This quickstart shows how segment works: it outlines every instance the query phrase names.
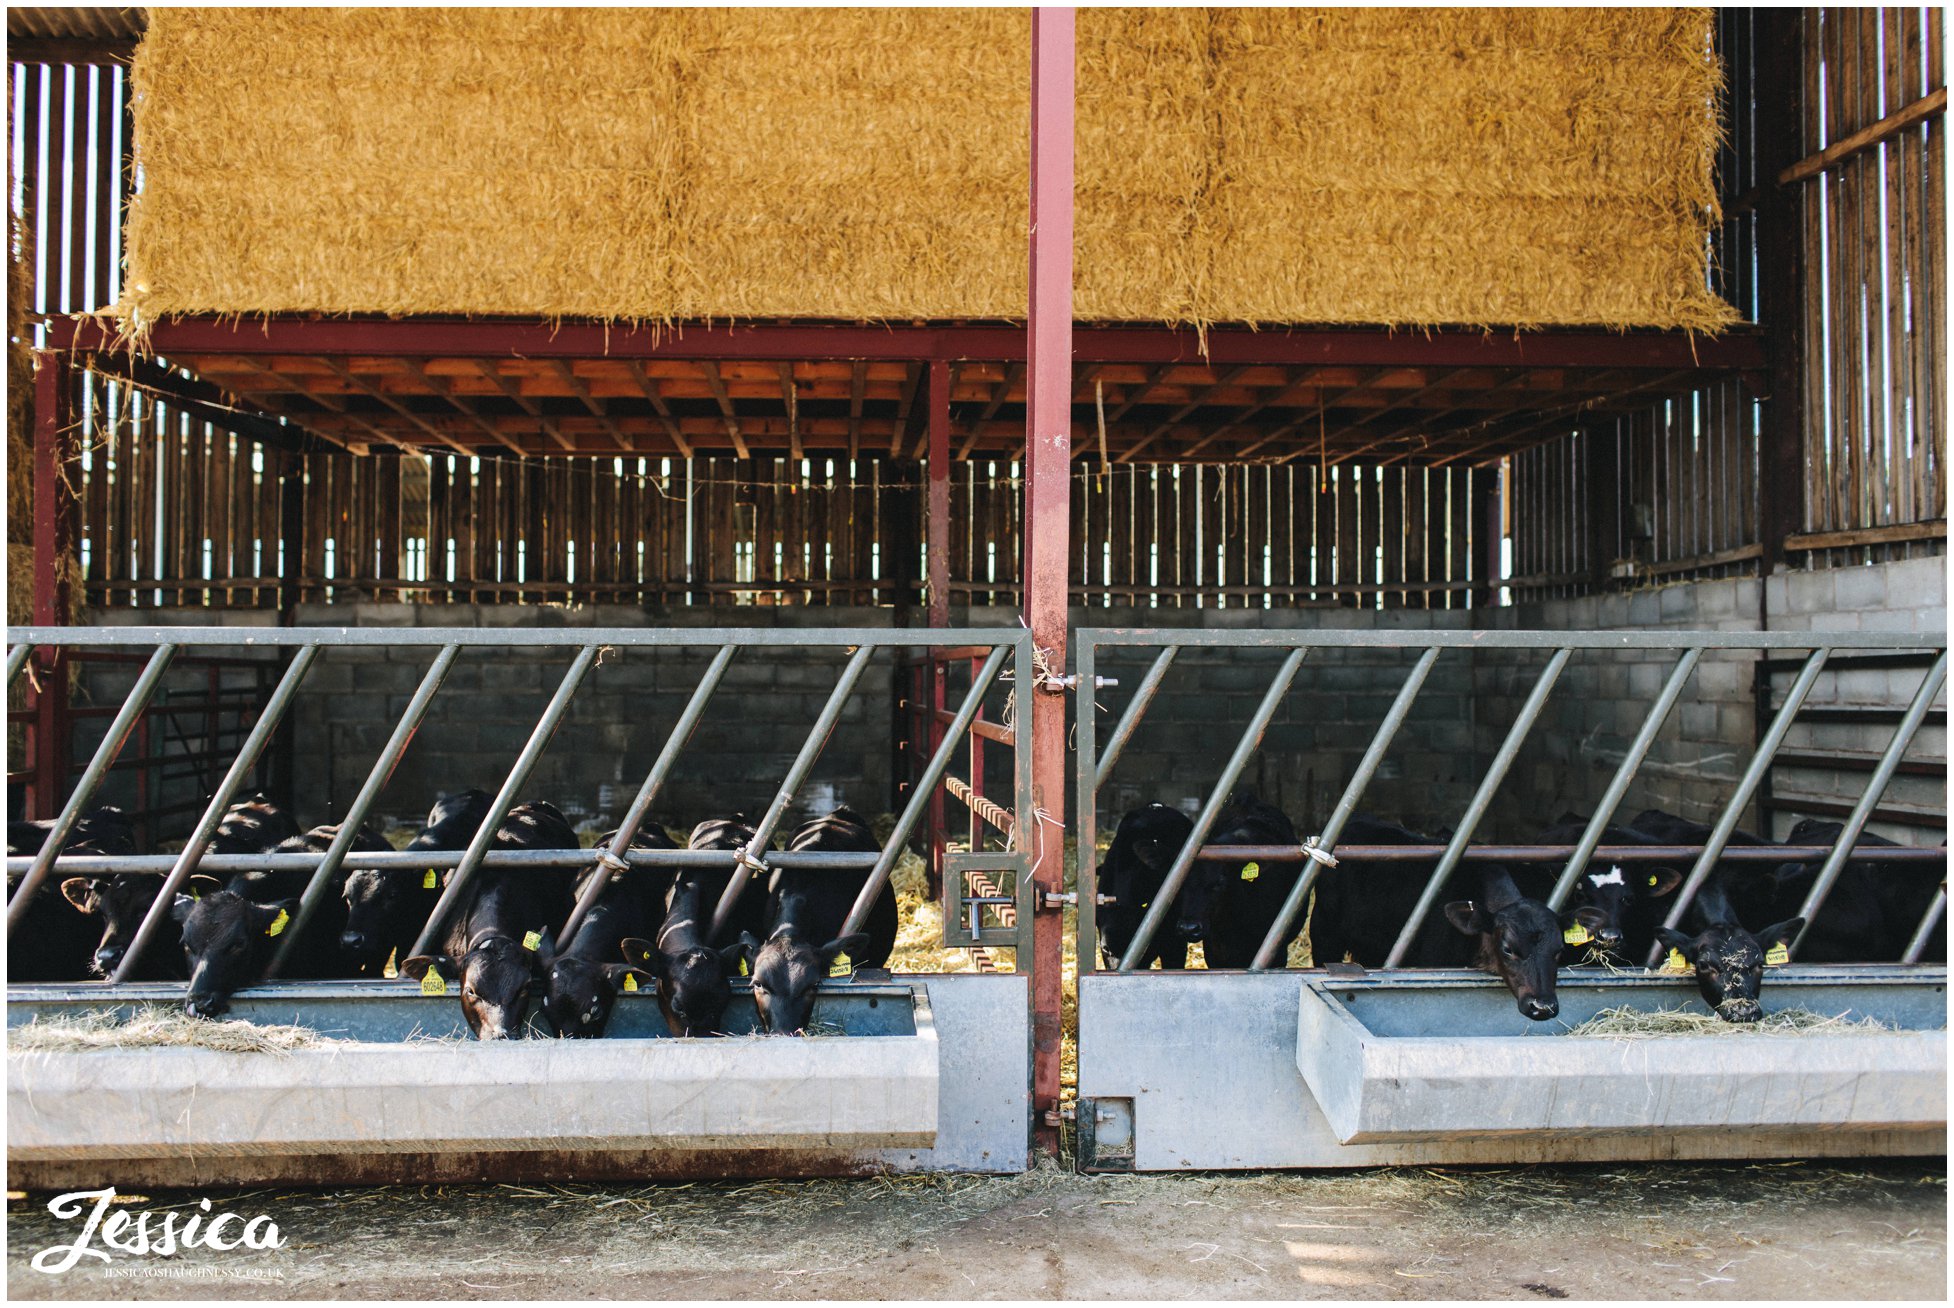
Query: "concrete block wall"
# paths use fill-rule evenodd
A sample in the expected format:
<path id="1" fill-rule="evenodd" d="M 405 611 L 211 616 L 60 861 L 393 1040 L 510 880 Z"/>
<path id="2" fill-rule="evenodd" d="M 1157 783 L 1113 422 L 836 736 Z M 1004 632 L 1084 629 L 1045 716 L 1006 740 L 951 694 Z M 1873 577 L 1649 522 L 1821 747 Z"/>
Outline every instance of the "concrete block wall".
<path id="1" fill-rule="evenodd" d="M 1502 629 L 1590 630 L 1659 628 L 1744 631 L 1760 630 L 1760 598 L 1772 630 L 1848 631 L 1869 630 L 1919 631 L 1945 642 L 1945 560 L 1922 559 L 1852 568 L 1684 583 L 1652 590 L 1527 604 L 1491 611 L 1491 624 Z M 1518 758 L 1489 816 L 1489 834 L 1518 840 L 1565 811 L 1590 814 L 1674 664 L 1674 654 L 1659 652 L 1576 654 L 1558 683 L 1540 725 Z M 1627 817 L 1651 805 L 1707 822 L 1721 813 L 1753 752 L 1757 734 L 1755 654 L 1704 655 L 1618 812 Z M 1475 675 L 1476 742 L 1482 758 L 1497 750 L 1546 657 L 1482 651 Z M 1818 706 L 1904 707 L 1920 683 L 1924 668 L 1826 672 L 1806 702 Z M 1785 752 L 1877 756 L 1892 736 L 1889 724 L 1799 724 L 1786 739 Z M 1868 777 L 1863 771 L 1780 767 L 1771 778 L 1778 800 L 1794 806 L 1799 798 L 1849 806 L 1857 801 Z M 1899 777 L 1887 791 L 1881 807 L 1926 814 L 1946 812 L 1945 784 L 1940 777 Z M 1896 839 L 1945 838 L 1944 819 L 1923 824 L 1876 821 L 1872 830 Z M 1946 729 L 1929 725 L 1916 738 L 1909 759 L 1945 761 Z M 1769 834 L 1782 837 L 1801 814 L 1782 811 L 1771 818 Z M 1777 704 L 1793 679 L 1795 667 L 1775 679 Z"/>

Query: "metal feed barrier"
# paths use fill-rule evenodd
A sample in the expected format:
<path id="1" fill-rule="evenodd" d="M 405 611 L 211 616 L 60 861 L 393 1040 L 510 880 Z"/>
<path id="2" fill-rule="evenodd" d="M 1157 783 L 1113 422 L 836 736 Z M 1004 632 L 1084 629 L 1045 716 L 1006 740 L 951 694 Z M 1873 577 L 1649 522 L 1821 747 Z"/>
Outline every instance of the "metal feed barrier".
<path id="1" fill-rule="evenodd" d="M 1378 1165 L 1395 1163 L 1934 1152 L 1944 1148 L 1944 1111 L 1874 1122 L 1851 1114 L 1849 1098 L 1811 1093 L 1770 1121 L 1715 1128 L 1651 1107 L 1650 1070 L 1605 1053 L 1628 1082 L 1618 1086 L 1582 1056 L 1604 1041 L 1560 1042 L 1548 1056 L 1539 1038 L 1567 1028 L 1519 1018 L 1501 984 L 1478 973 L 1398 969 L 1461 861 L 1566 863 L 1550 898 L 1561 909 L 1591 859 L 1689 864 L 1665 921 L 1676 925 L 1721 860 L 1824 860 L 1801 910 L 1808 922 L 1823 906 L 1946 679 L 1945 637 L 1877 633 L 1236 631 L 1079 630 L 1073 643 L 1080 685 L 1094 685 L 1104 650 L 1159 650 L 1101 747 L 1098 705 L 1081 695 L 1077 735 L 1078 903 L 1098 905 L 1098 798 L 1180 653 L 1189 649 L 1273 650 L 1283 655 L 1123 955 L 1102 969 L 1093 909 L 1079 912 L 1079 1121 L 1081 1165 L 1104 1170 Z M 1420 651 L 1325 822 L 1296 846 L 1221 846 L 1206 840 L 1309 653 L 1317 650 Z M 1362 803 L 1438 659 L 1483 651 L 1540 651 L 1548 656 L 1445 843 L 1423 846 L 1340 846 L 1339 836 Z M 1833 652 L 1932 650 L 1930 663 L 1833 846 L 1749 848 L 1728 843 Z M 1673 651 L 1676 659 L 1575 845 L 1474 845 L 1473 838 L 1569 662 L 1580 651 Z M 1707 651 L 1806 651 L 1797 676 L 1702 845 L 1613 847 L 1600 840 Z M 1302 925 L 1313 885 L 1337 872 L 1339 855 L 1368 861 L 1437 860 L 1382 969 L 1350 984 L 1370 992 L 1415 988 L 1428 1000 L 1366 1029 L 1340 993 L 1340 974 L 1286 970 L 1282 952 Z M 1247 972 L 1157 972 L 1141 966 L 1197 859 L 1207 857 L 1301 868 Z M 1509 1129 L 1464 1131 L 1442 1116 L 1356 1136 L 1335 1130 L 1312 1090 L 1336 1091 L 1339 1122 L 1372 1122 L 1347 1096 L 1396 1093 L 1404 1057 L 1390 1041 L 1444 1036 L 1458 1076 L 1518 1067 L 1516 1047 L 1556 1061 L 1553 1072 L 1510 1079 L 1509 1095 L 1561 1103 L 1561 1118 L 1545 1126 L 1515 1112 Z M 1851 982 L 1863 1014 L 1867 995 L 1928 994 L 1929 1002 L 1885 1003 L 1907 1027 L 1944 1008 L 1945 968 L 1917 966 L 1928 937 L 1947 910 L 1944 885 L 1913 933 L 1901 964 L 1777 968 L 1767 988 L 1801 982 L 1800 996 L 1825 995 L 1824 981 Z M 1561 974 L 1566 1011 L 1594 1012 L 1598 999 L 1647 1007 L 1693 1000 L 1694 979 Z M 1905 1102 L 1921 1104 L 1917 1074 L 1944 1081 L 1945 1032 L 1933 1032 L 1905 1068 Z M 1879 1079 L 1882 1054 L 1898 1056 L 1901 1040 L 1844 1055 L 1842 1076 Z M 1857 850 L 1886 862 L 1945 861 L 1946 849 L 1876 846 Z M 1642 1106 L 1626 1116 L 1581 1111 L 1620 1092 Z M 1719 1045 L 1715 1065 L 1747 1067 L 1745 1051 Z M 1814 1069 L 1824 1038 L 1799 1042 Z M 1352 1033 L 1342 1045 L 1319 1038 L 1330 1029 Z M 1325 1002 L 1340 1006 L 1334 1020 L 1317 1012 Z"/>
<path id="2" fill-rule="evenodd" d="M 842 934 L 859 929 L 942 783 L 956 749 L 981 718 L 985 695 L 1001 680 L 1023 685 L 1033 670 L 1031 636 L 1024 630 L 645 630 L 426 630 L 130 628 L 10 628 L 9 685 L 35 653 L 86 647 L 150 647 L 148 661 L 60 812 L 39 855 L 8 859 L 8 877 L 21 876 L 8 907 L 10 934 L 49 875 L 154 874 L 164 886 L 108 982 L 9 986 L 9 1024 L 41 1014 L 146 999 L 180 1000 L 182 987 L 129 982 L 144 950 L 158 947 L 175 893 L 197 872 L 308 868 L 312 875 L 271 970 L 275 978 L 342 870 L 365 868 L 455 869 L 413 949 L 430 952 L 473 878 L 486 866 L 576 870 L 588 867 L 741 868 L 714 909 L 714 931 L 722 928 L 754 880 L 773 867 L 869 871 Z M 848 1132 L 755 1129 L 754 1120 L 701 1124 L 694 1145 L 664 1129 L 582 1142 L 577 1169 L 593 1175 L 615 1166 L 640 1174 L 712 1174 L 897 1169 L 1011 1171 L 1027 1166 L 1031 881 L 1028 854 L 1010 850 L 983 855 L 994 875 L 1008 876 L 1017 909 L 1010 930 L 987 932 L 984 943 L 1016 949 L 1014 974 L 931 976 L 906 985 L 918 1012 L 903 1038 L 926 1041 L 929 1120 L 941 1085 L 944 1131 L 917 1134 L 914 1106 L 877 1148 L 872 1118 L 850 1099 Z M 430 649 L 431 661 L 324 853 L 206 857 L 204 847 L 326 651 L 351 648 Z M 124 857 L 60 854 L 173 662 L 189 649 L 289 653 L 284 672 L 179 854 Z M 512 648 L 571 651 L 571 662 L 499 788 L 478 834 L 464 852 L 362 852 L 350 848 L 456 662 L 463 655 Z M 633 650 L 717 647 L 607 846 L 569 851 L 489 851 L 495 830 L 519 797 L 599 655 L 629 658 Z M 631 847 L 732 662 L 744 650 L 845 648 L 848 660 L 745 848 L 731 851 L 647 850 Z M 877 651 L 949 645 L 973 659 L 971 681 L 878 853 L 792 853 L 767 849 Z M 314 1000 L 344 1029 L 365 1040 L 398 1041 L 404 1012 L 425 1033 L 458 1028 L 456 1005 L 397 982 L 273 982 L 239 992 L 233 1006 L 238 1016 L 303 1023 Z M 287 1139 L 263 1142 L 274 1158 L 235 1162 L 223 1175 L 242 1181 L 319 1173 L 300 1154 L 331 1153 L 349 1179 L 374 1179 L 379 1155 L 408 1148 L 457 1151 L 463 1145 L 441 1139 L 308 1141 L 300 1122 Z M 624 1019 L 622 1028 L 647 1038 L 656 1058 L 710 1062 L 674 1075 L 731 1078 L 781 1053 L 741 1057 L 747 1042 L 718 1042 L 718 1052 L 680 1055 L 655 1022 Z M 521 1160 L 535 1151 L 564 1152 L 540 1117 L 531 1136 L 505 1136 L 503 1174 L 544 1175 L 551 1169 Z M 894 1038 L 866 1015 L 882 1000 L 837 981 L 828 1007 L 864 1036 Z M 176 1139 L 160 1128 L 124 1156 L 158 1162 L 210 1152 L 212 1141 Z M 1031 830 L 1029 749 L 1016 744 L 1011 816 L 1019 830 Z M 16 1134 L 11 1160 L 55 1170 L 80 1154 L 52 1137 L 39 1155 Z M 607 881 L 595 877 L 556 936 L 567 946 Z M 815 1059 L 844 1064 L 849 1041 L 816 1042 Z M 591 1042 L 562 1042 L 546 1060 L 576 1059 Z M 478 1172 L 482 1164 L 455 1154 L 456 1176 Z M 797 1064 L 783 1074 L 795 1083 L 815 1074 Z M 740 981 L 735 1008 L 751 1006 Z M 889 984 L 879 972 L 857 984 Z"/>

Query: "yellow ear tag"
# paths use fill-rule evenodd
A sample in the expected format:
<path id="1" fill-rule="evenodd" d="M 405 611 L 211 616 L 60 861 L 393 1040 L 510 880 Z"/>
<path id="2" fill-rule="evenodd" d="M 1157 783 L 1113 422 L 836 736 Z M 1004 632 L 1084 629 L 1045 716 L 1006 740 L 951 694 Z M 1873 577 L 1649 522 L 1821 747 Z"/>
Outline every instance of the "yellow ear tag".
<path id="1" fill-rule="evenodd" d="M 425 871 L 422 886 L 423 889 L 433 889 L 437 888 L 438 881 L 437 874 L 435 869 L 430 868 Z"/>
<path id="2" fill-rule="evenodd" d="M 275 937 L 279 935 L 289 923 L 290 919 L 288 912 L 281 908 L 275 918 L 271 921 L 266 930 L 266 936 Z"/>
<path id="3" fill-rule="evenodd" d="M 1660 879 L 1656 876 L 1650 876 L 1648 879 L 1648 885 L 1652 888 L 1658 886 Z"/>
<path id="4" fill-rule="evenodd" d="M 396 963 L 397 947 L 390 951 L 388 959 L 383 968 L 383 977 L 387 979 L 396 979 L 399 975 Z"/>
<path id="5" fill-rule="evenodd" d="M 1583 924 L 1577 921 L 1564 929 L 1563 936 L 1564 941 L 1567 945 L 1578 946 L 1589 943 L 1593 938 Z"/>
<path id="6" fill-rule="evenodd" d="M 536 931 L 530 931 L 524 935 L 522 943 L 524 949 L 534 953 L 539 950 L 541 941 L 540 933 Z"/>
<path id="7" fill-rule="evenodd" d="M 1664 962 L 1658 970 L 1662 974 L 1686 975 L 1694 971 L 1677 948 L 1671 948 Z"/>
<path id="8" fill-rule="evenodd" d="M 750 975 L 750 971 L 748 961 L 742 956 L 739 962 L 739 975 L 743 977 Z"/>
<path id="9" fill-rule="evenodd" d="M 423 995 L 436 996 L 442 996 L 446 994 L 446 983 L 436 967 L 431 965 L 420 980 L 420 990 Z"/>
<path id="10" fill-rule="evenodd" d="M 1771 966 L 1783 965 L 1789 963 L 1789 954 L 1788 945 L 1783 942 L 1777 942 L 1765 954 L 1765 964 Z"/>
<path id="11" fill-rule="evenodd" d="M 622 985 L 622 991 L 629 993 L 635 993 L 639 991 L 639 987 L 634 974 L 627 972 L 624 977 Z"/>
<path id="12" fill-rule="evenodd" d="M 1259 876 L 1259 863 L 1251 862 L 1244 865 L 1241 872 L 1241 880 L 1248 882 L 1254 882 Z"/>
<path id="13" fill-rule="evenodd" d="M 831 966 L 829 976 L 834 977 L 843 977 L 851 975 L 853 970 L 852 962 L 845 952 L 837 955 Z"/>

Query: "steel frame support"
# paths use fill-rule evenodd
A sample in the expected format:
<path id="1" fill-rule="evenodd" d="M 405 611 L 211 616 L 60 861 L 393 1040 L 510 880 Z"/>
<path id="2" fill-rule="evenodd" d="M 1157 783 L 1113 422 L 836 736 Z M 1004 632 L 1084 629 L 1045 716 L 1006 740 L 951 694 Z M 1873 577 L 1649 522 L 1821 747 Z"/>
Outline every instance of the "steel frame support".
<path id="1" fill-rule="evenodd" d="M 1069 7 L 1034 8 L 1032 22 L 1029 231 L 1029 315 L 1022 346 L 1026 363 L 1026 458 L 1023 581 L 1024 623 L 1030 629 L 1038 663 L 1056 672 L 1066 667 L 1070 534 L 1071 390 L 1073 359 L 1072 285 L 1073 261 L 1075 12 Z M 1065 699 L 1036 669 L 1017 683 L 1020 720 L 1029 719 L 1032 822 L 1017 829 L 1019 848 L 1033 854 L 1031 917 L 1034 955 L 1032 1007 L 1033 1119 L 1039 1146 L 1056 1151 L 1057 1128 L 1045 1115 L 1057 1111 L 1060 1098 L 1062 914 L 1045 906 L 1062 891 L 1065 811 Z"/>
<path id="2" fill-rule="evenodd" d="M 46 350 L 35 353 L 32 504 L 33 612 L 37 625 L 58 625 L 71 610 L 70 583 L 60 564 L 74 549 L 74 496 L 64 474 L 72 452 L 73 361 L 68 355 Z M 35 764 L 25 792 L 26 813 L 40 817 L 52 811 L 69 772 L 68 661 L 64 649 L 45 648 L 36 662 L 32 751 Z"/>

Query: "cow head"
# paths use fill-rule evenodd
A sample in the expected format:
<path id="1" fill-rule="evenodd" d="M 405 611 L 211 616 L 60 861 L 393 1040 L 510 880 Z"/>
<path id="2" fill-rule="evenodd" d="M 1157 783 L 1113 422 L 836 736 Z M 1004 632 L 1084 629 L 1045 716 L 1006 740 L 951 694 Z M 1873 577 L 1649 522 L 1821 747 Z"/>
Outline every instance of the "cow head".
<path id="1" fill-rule="evenodd" d="M 347 919 L 339 941 L 342 950 L 360 971 L 377 971 L 402 938 L 412 936 L 415 928 L 424 923 L 439 895 L 438 880 L 428 869 L 361 869 L 346 873 L 342 894 L 347 907 Z"/>
<path id="2" fill-rule="evenodd" d="M 783 925 L 759 949 L 752 964 L 752 992 L 761 1027 L 770 1032 L 797 1034 L 803 1033 L 812 1013 L 819 985 L 830 973 L 839 955 L 859 951 L 870 941 L 867 932 L 856 932 L 817 947 L 799 935 L 793 925 Z"/>
<path id="3" fill-rule="evenodd" d="M 196 897 L 179 893 L 171 909 L 182 930 L 181 939 L 190 974 L 184 1012 L 195 1017 L 214 1018 L 224 1014 L 234 993 L 263 979 L 278 944 L 277 936 L 289 928 L 300 902 L 294 898 L 267 904 L 256 903 L 230 890 L 218 890 Z"/>
<path id="4" fill-rule="evenodd" d="M 1588 867 L 1574 885 L 1578 904 L 1598 910 L 1599 919 L 1578 924 L 1592 939 L 1595 952 L 1619 955 L 1623 946 L 1624 926 L 1635 904 L 1660 898 L 1672 893 L 1682 881 L 1682 874 L 1674 868 L 1611 864 L 1604 868 Z"/>
<path id="5" fill-rule="evenodd" d="M 1756 1022 L 1763 1015 L 1759 996 L 1767 951 L 1779 946 L 1788 946 L 1804 925 L 1804 918 L 1794 918 L 1753 933 L 1732 921 L 1713 921 L 1695 936 L 1665 926 L 1656 928 L 1659 944 L 1678 953 L 1693 970 L 1704 1002 L 1722 1019 L 1736 1023 Z"/>
<path id="6" fill-rule="evenodd" d="M 724 1015 L 731 998 L 730 976 L 759 949 L 759 942 L 749 933 L 742 933 L 740 940 L 719 950 L 693 946 L 668 954 L 652 942 L 637 938 L 625 938 L 621 945 L 625 960 L 645 969 L 657 978 L 660 1006 L 674 1037 L 702 1037 L 720 1034 Z"/>
<path id="7" fill-rule="evenodd" d="M 121 964 L 130 941 L 154 902 L 162 884 L 162 877 L 139 874 L 127 874 L 108 878 L 73 877 L 62 882 L 60 889 L 65 899 L 84 915 L 100 916 L 103 933 L 91 959 L 91 969 L 99 975 L 108 976 Z"/>
<path id="8" fill-rule="evenodd" d="M 460 978 L 462 1011 L 471 1031 L 480 1041 L 520 1037 L 537 965 L 537 953 L 498 931 L 481 931 L 471 940 L 467 952 L 458 961 L 448 955 L 414 956 L 399 963 L 401 974 L 419 980 L 424 979 L 430 968 L 437 968 L 442 979 Z"/>
<path id="9" fill-rule="evenodd" d="M 1532 1020 L 1541 1021 L 1558 1016 L 1557 972 L 1565 928 L 1579 922 L 1592 932 L 1602 919 L 1599 910 L 1585 906 L 1558 915 L 1540 901 L 1521 896 L 1508 875 L 1499 870 L 1485 875 L 1485 894 L 1481 900 L 1455 901 L 1444 906 L 1445 917 L 1458 931 L 1479 939 L 1478 965 L 1500 976 L 1514 996 L 1520 1013 Z"/>
<path id="10" fill-rule="evenodd" d="M 655 974 L 627 963 L 603 963 L 571 955 L 556 955 L 553 939 L 545 938 L 537 955 L 546 988 L 543 1010 L 559 1038 L 596 1038 L 604 1034 L 618 994 L 627 990 L 655 986 Z"/>

